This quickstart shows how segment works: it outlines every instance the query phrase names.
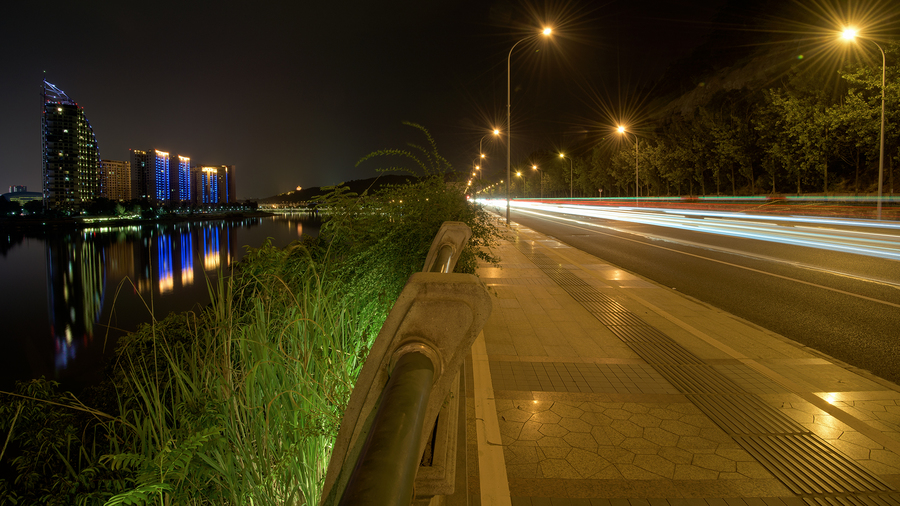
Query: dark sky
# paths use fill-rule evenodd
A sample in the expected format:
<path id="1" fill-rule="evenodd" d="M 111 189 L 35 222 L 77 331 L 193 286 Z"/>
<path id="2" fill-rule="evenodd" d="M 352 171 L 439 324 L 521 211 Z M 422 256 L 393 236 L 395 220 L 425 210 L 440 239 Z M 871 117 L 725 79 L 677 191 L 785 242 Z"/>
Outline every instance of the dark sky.
<path id="1" fill-rule="evenodd" d="M 0 28 L 2 55 L 0 94 L 5 102 L 0 122 L 0 193 L 15 183 L 40 192 L 40 82 L 44 77 L 83 106 L 97 136 L 102 158 L 126 160 L 129 148 L 159 149 L 191 157 L 194 164 L 236 164 L 239 199 L 265 197 L 301 186 L 329 185 L 375 175 L 376 161 L 353 168 L 358 159 L 374 150 L 425 141 L 401 121 L 417 122 L 432 131 L 441 153 L 459 170 L 471 166 L 479 139 L 495 125 L 504 130 L 506 97 L 506 57 L 513 43 L 547 25 L 555 29 L 551 39 L 519 44 L 512 58 L 513 160 L 537 149 L 565 149 L 573 133 L 610 122 L 610 115 L 673 62 L 704 41 L 724 0 L 534 2 L 450 0 L 291 2 L 164 2 L 16 0 L 4 4 Z M 491 169 L 505 168 L 505 144 L 484 139 Z"/>

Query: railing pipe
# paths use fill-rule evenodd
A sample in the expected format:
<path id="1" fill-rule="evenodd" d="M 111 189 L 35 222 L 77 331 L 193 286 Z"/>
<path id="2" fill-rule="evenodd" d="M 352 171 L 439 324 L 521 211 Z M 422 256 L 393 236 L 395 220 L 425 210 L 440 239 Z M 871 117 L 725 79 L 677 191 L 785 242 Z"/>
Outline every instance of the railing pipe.
<path id="1" fill-rule="evenodd" d="M 431 359 L 420 352 L 408 352 L 399 357 L 384 391 L 382 403 L 379 407 L 356 466 L 340 501 L 340 505 L 386 505 L 407 506 L 412 502 L 416 473 L 422 458 L 419 446 L 428 402 L 434 377 L 434 367 Z"/>
<path id="2" fill-rule="evenodd" d="M 452 272 L 455 263 L 454 260 L 455 249 L 449 244 L 443 244 L 440 248 L 433 263 L 429 272 L 449 273 Z"/>

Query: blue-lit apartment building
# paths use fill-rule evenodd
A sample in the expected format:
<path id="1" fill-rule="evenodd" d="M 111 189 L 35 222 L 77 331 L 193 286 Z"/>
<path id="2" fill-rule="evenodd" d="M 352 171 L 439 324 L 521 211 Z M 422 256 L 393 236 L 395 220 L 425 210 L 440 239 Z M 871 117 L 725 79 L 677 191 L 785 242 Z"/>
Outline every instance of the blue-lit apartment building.
<path id="1" fill-rule="evenodd" d="M 131 153 L 132 187 L 132 199 L 146 199 L 156 204 L 175 205 L 192 202 L 190 157 L 180 155 L 173 155 L 168 152 L 155 149 L 145 151 L 132 148 Z"/>
<path id="2" fill-rule="evenodd" d="M 198 166 L 192 167 L 192 180 L 193 202 L 200 205 L 207 204 L 220 204 L 236 202 L 234 173 L 235 165 L 220 165 L 218 166 Z"/>

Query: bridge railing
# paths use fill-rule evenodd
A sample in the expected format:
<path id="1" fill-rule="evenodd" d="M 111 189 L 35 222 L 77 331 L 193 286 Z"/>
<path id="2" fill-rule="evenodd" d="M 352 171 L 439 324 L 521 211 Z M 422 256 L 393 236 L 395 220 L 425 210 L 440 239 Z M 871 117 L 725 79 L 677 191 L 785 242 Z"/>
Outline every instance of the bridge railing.
<path id="1" fill-rule="evenodd" d="M 457 412 L 447 405 L 458 406 L 458 395 L 450 395 L 453 390 L 458 390 L 459 374 L 464 358 L 490 314 L 492 301 L 485 287 L 474 275 L 452 273 L 460 253 L 471 236 L 471 230 L 462 222 L 445 222 L 432 244 L 423 271 L 410 277 L 375 341 L 355 386 L 334 447 L 326 476 L 322 504 L 387 505 L 405 506 L 413 503 L 414 487 L 422 497 L 452 490 L 454 475 L 456 456 Z M 433 434 L 442 444 L 441 480 L 444 484 L 425 494 L 415 482 L 425 450 Z M 446 415 L 434 431 L 441 408 Z"/>

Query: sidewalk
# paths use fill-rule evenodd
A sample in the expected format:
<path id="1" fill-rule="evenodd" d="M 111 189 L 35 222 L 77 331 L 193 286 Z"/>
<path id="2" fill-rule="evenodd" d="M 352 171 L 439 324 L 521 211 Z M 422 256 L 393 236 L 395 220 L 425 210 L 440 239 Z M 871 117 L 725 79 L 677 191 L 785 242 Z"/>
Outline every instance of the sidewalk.
<path id="1" fill-rule="evenodd" d="M 483 265 L 478 274 L 495 296 L 493 312 L 466 365 L 468 504 L 498 505 L 715 506 L 829 504 L 900 504 L 900 388 L 674 291 L 619 269 L 599 259 L 513 223 L 510 241 L 501 245 L 502 269 Z"/>

